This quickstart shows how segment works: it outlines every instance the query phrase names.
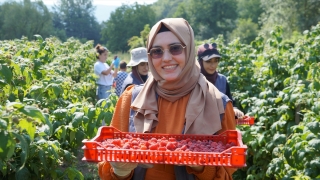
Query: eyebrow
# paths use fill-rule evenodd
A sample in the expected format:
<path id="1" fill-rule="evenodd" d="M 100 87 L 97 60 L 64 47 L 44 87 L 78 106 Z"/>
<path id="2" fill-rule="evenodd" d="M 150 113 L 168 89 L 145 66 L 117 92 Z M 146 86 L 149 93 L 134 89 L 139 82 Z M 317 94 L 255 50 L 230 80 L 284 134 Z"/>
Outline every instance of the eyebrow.
<path id="1" fill-rule="evenodd" d="M 179 42 L 176 42 L 168 44 L 168 46 L 176 44 L 180 44 L 183 45 L 183 44 Z M 156 48 L 161 47 L 163 46 L 153 46 L 150 48 Z"/>

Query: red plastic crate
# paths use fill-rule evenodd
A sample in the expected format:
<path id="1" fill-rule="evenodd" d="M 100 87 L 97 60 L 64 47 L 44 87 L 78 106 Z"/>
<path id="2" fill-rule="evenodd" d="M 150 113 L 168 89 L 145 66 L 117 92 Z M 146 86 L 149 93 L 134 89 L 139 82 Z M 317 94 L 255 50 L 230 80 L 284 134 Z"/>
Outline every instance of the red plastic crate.
<path id="1" fill-rule="evenodd" d="M 254 122 L 255 118 L 254 117 L 246 116 L 245 116 L 241 119 L 236 119 L 237 123 L 237 125 L 251 125 L 249 126 L 254 125 Z"/>
<path id="2" fill-rule="evenodd" d="M 122 132 L 115 128 L 107 126 L 103 126 L 99 128 L 96 138 L 95 136 L 92 140 L 83 140 L 84 145 L 82 148 L 84 151 L 83 161 L 94 162 L 106 161 L 121 162 L 130 162 L 154 164 L 164 164 L 187 165 L 208 165 L 217 166 L 238 167 L 242 167 L 246 166 L 246 154 L 247 146 L 243 145 L 241 133 L 236 130 L 229 130 L 217 135 L 180 135 L 149 133 L 136 133 Z M 212 152 L 186 152 L 149 150 L 113 149 L 107 149 L 100 144 L 107 139 L 111 139 L 124 138 L 128 134 L 133 137 L 147 140 L 153 138 L 153 137 L 158 139 L 164 137 L 168 138 L 171 137 L 176 138 L 176 140 L 182 140 L 188 138 L 198 140 L 212 140 L 217 142 L 220 141 L 225 144 L 233 142 L 236 146 L 231 147 L 220 153 Z"/>

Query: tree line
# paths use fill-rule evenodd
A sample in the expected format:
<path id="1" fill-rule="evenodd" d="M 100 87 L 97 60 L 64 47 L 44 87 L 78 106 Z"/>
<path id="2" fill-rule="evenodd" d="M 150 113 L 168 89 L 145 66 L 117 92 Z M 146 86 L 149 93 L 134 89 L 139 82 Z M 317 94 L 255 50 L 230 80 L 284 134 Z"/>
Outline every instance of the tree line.
<path id="1" fill-rule="evenodd" d="M 320 1 L 308 0 L 284 0 L 280 1 L 274 0 L 190 0 L 159 0 L 153 4 L 149 5 L 140 4 L 136 3 L 131 5 L 124 4 L 111 13 L 109 20 L 99 23 L 94 15 L 95 6 L 93 6 L 93 0 L 60 0 L 54 6 L 52 10 L 48 9 L 41 0 L 36 1 L 24 0 L 19 2 L 13 1 L 7 1 L 0 6 L 0 40 L 19 38 L 25 36 L 31 39 L 34 34 L 39 34 L 44 37 L 55 36 L 64 41 L 70 37 L 78 38 L 82 41 L 94 40 L 95 44 L 99 43 L 105 45 L 112 51 L 116 51 L 127 52 L 130 48 L 143 45 L 151 26 L 161 19 L 171 17 L 182 17 L 189 21 L 194 29 L 196 39 L 201 40 L 215 38 L 219 35 L 223 35 L 228 43 L 237 38 L 243 43 L 249 44 L 257 35 L 262 34 L 269 37 L 269 32 L 277 25 L 281 25 L 285 32 L 284 37 L 287 41 L 292 41 L 299 36 L 305 30 L 316 24 L 320 21 Z"/>

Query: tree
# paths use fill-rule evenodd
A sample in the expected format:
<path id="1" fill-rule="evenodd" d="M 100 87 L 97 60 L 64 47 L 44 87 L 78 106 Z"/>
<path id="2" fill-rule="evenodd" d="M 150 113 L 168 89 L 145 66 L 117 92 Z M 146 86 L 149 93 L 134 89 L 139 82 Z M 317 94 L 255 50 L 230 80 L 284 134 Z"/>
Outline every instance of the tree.
<path id="1" fill-rule="evenodd" d="M 191 4 L 189 10 L 192 15 L 191 23 L 196 33 L 202 39 L 207 39 L 220 34 L 224 35 L 228 33 L 226 32 L 231 32 L 235 27 L 235 21 L 237 17 L 237 5 L 236 0 L 223 0 L 225 1 L 217 0 L 201 0 L 203 1 L 195 0 L 191 0 Z"/>
<path id="2" fill-rule="evenodd" d="M 152 10 L 153 8 L 156 14 L 156 20 L 161 20 L 159 19 L 174 17 L 174 15 L 178 8 L 181 3 L 187 3 L 188 0 L 173 0 L 175 1 L 169 0 L 163 0 L 155 2 L 152 6 Z"/>
<path id="3" fill-rule="evenodd" d="M 83 41 L 90 40 L 94 40 L 97 44 L 100 40 L 100 36 L 101 26 L 97 21 L 93 14 L 95 8 L 94 7 L 91 0 L 59 0 L 57 4 L 54 6 L 53 19 L 53 24 L 55 28 L 63 34 L 63 30 L 67 37 L 74 37 L 79 39 Z"/>
<path id="4" fill-rule="evenodd" d="M 262 7 L 261 6 L 261 0 L 238 0 L 237 5 L 237 9 L 239 17 L 239 18 L 244 19 L 251 19 L 252 22 L 258 24 L 259 22 L 259 18 L 261 15 L 263 11 Z"/>
<path id="5" fill-rule="evenodd" d="M 115 10 L 117 11 L 111 13 L 109 21 L 103 22 L 102 32 L 101 30 L 103 40 L 106 41 L 107 46 L 109 50 L 114 51 L 120 51 L 125 52 L 131 49 L 127 43 L 130 38 L 134 36 L 138 36 L 142 28 L 147 24 L 155 24 L 155 12 L 151 9 L 150 5 L 140 5 L 136 3 L 132 5 L 123 5 Z"/>
<path id="6" fill-rule="evenodd" d="M 237 24 L 237 28 L 233 30 L 231 34 L 229 39 L 231 41 L 236 38 L 240 38 L 240 41 L 243 43 L 249 44 L 257 37 L 258 33 L 258 24 L 254 23 L 251 19 L 238 19 Z"/>
<path id="7" fill-rule="evenodd" d="M 128 45 L 130 46 L 130 50 L 131 50 L 138 47 L 146 47 L 146 44 L 149 32 L 150 32 L 150 28 L 149 24 L 146 24 L 144 27 L 143 31 L 140 32 L 140 37 L 136 36 L 131 37 L 128 41 Z"/>
<path id="8" fill-rule="evenodd" d="M 50 13 L 47 8 L 42 1 L 31 2 L 30 0 L 25 0 L 22 2 L 6 2 L 0 6 L 0 39 L 5 40 L 3 39 L 7 39 L 22 38 L 20 37 L 25 36 L 32 39 L 35 34 L 39 34 L 43 37 L 48 37 L 53 31 L 53 27 L 51 21 L 51 17 Z"/>
<path id="9" fill-rule="evenodd" d="M 173 15 L 174 18 L 178 18 L 178 17 L 186 19 L 188 21 L 190 21 L 190 16 L 191 16 L 188 12 L 188 8 L 190 8 L 186 5 L 187 4 L 183 2 L 179 4 L 177 9 Z"/>
<path id="10" fill-rule="evenodd" d="M 316 25 L 320 20 L 320 0 L 284 0 L 280 1 L 276 0 L 269 0 L 268 2 L 264 1 L 261 1 L 262 9 L 263 7 L 264 12 L 261 17 L 262 25 L 261 31 L 267 34 L 271 31 L 274 26 L 278 25 L 283 27 L 283 30 L 287 33 L 283 34 L 284 38 L 290 38 L 293 32 L 300 32 L 310 28 L 312 25 Z"/>

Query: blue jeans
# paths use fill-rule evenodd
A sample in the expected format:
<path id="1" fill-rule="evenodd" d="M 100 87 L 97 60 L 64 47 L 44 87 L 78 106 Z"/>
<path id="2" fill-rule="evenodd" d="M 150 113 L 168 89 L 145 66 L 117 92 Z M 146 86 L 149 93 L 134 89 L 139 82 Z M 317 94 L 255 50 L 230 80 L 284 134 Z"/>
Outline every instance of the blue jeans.
<path id="1" fill-rule="evenodd" d="M 111 92 L 110 89 L 111 91 L 111 86 L 98 85 L 98 92 L 97 97 L 98 95 L 98 100 L 102 99 L 106 99 L 110 96 Z"/>

